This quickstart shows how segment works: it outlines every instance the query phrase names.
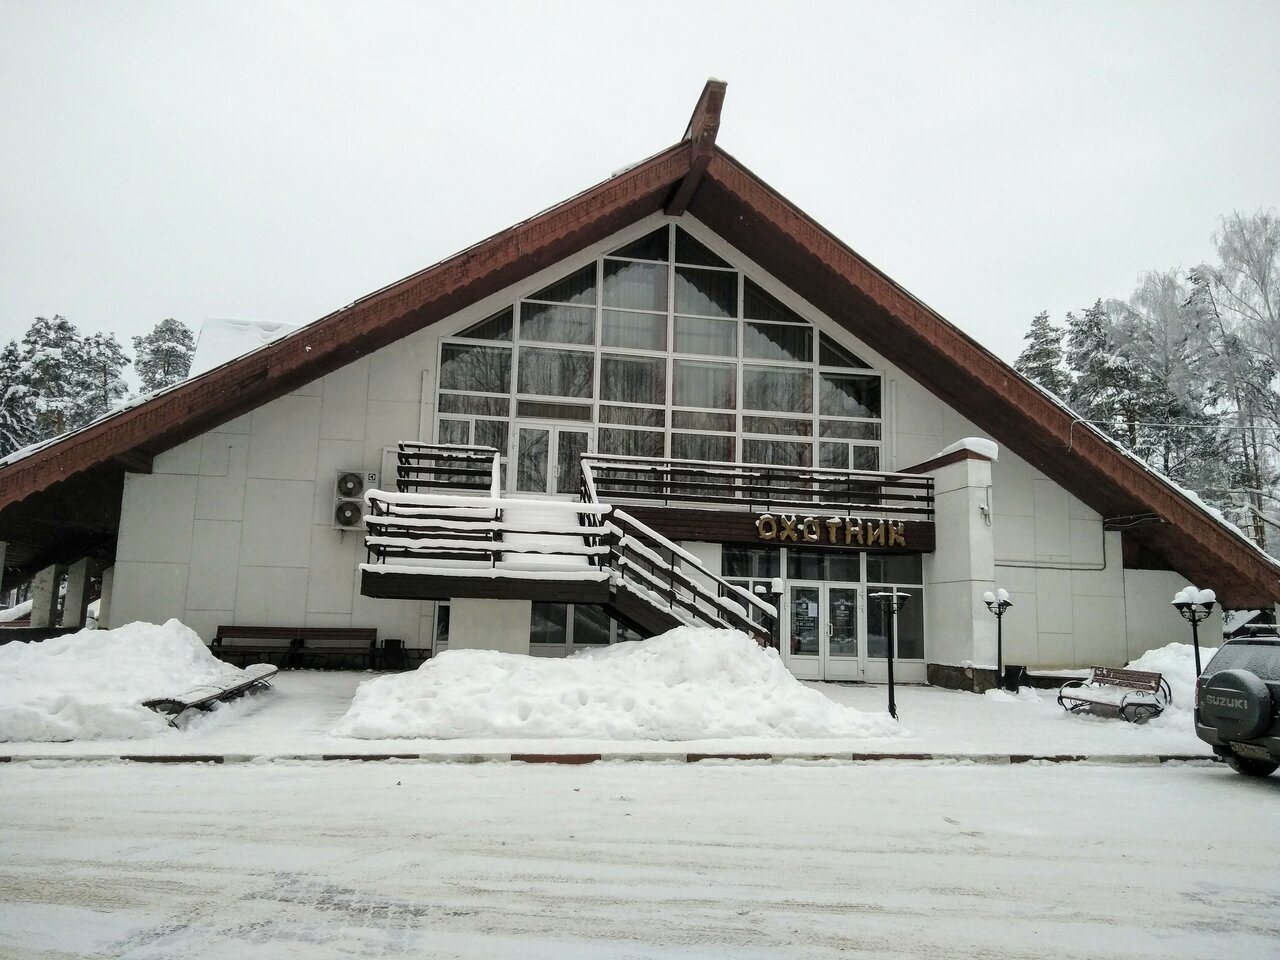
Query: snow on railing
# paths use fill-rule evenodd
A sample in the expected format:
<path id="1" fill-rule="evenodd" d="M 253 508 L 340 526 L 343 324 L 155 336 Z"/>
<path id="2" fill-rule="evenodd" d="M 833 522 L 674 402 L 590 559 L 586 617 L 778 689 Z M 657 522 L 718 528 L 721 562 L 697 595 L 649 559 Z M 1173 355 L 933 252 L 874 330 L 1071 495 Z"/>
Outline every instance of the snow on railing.
<path id="1" fill-rule="evenodd" d="M 752 465 L 588 453 L 581 458 L 584 499 L 693 504 L 725 509 L 780 508 L 803 508 L 810 511 L 888 515 L 929 520 L 933 517 L 933 479 L 923 475 L 828 468 Z"/>
<path id="2" fill-rule="evenodd" d="M 752 608 L 767 622 L 776 616 L 773 607 L 708 571 L 699 559 L 667 538 L 608 504 L 476 495 L 371 490 L 364 497 L 370 509 L 365 540 L 368 557 L 360 569 L 366 573 L 489 579 L 610 582 L 664 611 L 682 622 L 743 630 L 765 643 L 770 633 L 747 612 Z M 705 580 L 722 591 L 720 596 L 700 581 Z"/>

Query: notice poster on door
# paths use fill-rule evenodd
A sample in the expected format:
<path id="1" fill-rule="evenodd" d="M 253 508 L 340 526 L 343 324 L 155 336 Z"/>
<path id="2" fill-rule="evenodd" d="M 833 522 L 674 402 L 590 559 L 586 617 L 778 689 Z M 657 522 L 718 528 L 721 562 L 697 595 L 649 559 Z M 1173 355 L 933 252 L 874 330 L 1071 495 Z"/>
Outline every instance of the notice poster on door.
<path id="1" fill-rule="evenodd" d="M 833 634 L 840 637 L 851 636 L 855 633 L 857 607 L 855 598 L 845 597 L 833 597 L 830 605 L 831 625 Z"/>

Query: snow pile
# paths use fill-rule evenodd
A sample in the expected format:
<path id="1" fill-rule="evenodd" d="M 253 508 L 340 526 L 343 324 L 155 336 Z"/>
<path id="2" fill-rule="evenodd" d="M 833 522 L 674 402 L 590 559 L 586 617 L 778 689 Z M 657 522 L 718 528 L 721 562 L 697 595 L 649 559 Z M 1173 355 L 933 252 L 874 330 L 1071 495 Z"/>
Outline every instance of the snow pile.
<path id="1" fill-rule="evenodd" d="M 1189 713 L 1194 708 L 1194 692 L 1196 679 L 1194 649 L 1191 644 L 1174 642 L 1148 652 L 1127 665 L 1128 669 L 1161 673 L 1171 689 L 1171 700 L 1162 719 L 1172 713 Z M 1216 647 L 1200 647 L 1201 664 L 1205 666 L 1217 651 Z M 1185 716 L 1180 716 L 1176 722 L 1187 723 Z"/>
<path id="2" fill-rule="evenodd" d="M 299 329 L 298 325 L 277 321 L 216 318 L 205 320 L 201 327 L 188 376 L 191 378 L 220 366 L 242 355 L 260 348 Z"/>
<path id="3" fill-rule="evenodd" d="M 33 607 L 33 601 L 29 599 L 8 608 L 0 611 L 0 622 L 7 623 L 29 617 Z"/>
<path id="4" fill-rule="evenodd" d="M 145 699 L 178 694 L 209 679 L 241 671 L 213 657 L 196 633 L 175 619 L 164 624 L 134 623 L 112 630 L 86 630 L 33 643 L 11 642 L 0 646 L 0 740 L 57 740 L 146 737 L 169 729 L 164 719 L 140 704 Z"/>
<path id="5" fill-rule="evenodd" d="M 994 461 L 998 461 L 999 447 L 995 442 L 985 438 L 969 437 L 955 442 L 943 448 L 939 453 L 935 455 L 935 459 L 962 450 L 972 452 Z"/>
<path id="6" fill-rule="evenodd" d="M 376 678 L 363 684 L 333 734 L 361 738 L 580 738 L 610 740 L 689 740 L 740 737 L 880 737 L 898 734 L 899 727 L 885 715 L 864 713 L 836 703 L 793 678 L 774 651 L 761 648 L 744 633 L 682 626 L 656 638 L 582 652 L 565 659 L 548 659 L 479 650 L 448 650 L 411 673 Z"/>

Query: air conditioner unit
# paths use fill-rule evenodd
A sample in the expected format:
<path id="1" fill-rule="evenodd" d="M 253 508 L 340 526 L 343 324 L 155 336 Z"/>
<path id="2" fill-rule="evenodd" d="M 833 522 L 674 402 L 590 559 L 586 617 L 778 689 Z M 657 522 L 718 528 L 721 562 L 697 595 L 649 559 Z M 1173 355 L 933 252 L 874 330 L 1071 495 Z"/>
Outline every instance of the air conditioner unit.
<path id="1" fill-rule="evenodd" d="M 365 509 L 363 497 L 366 490 L 375 489 L 378 485 L 379 476 L 378 472 L 340 470 L 335 473 L 333 528 L 344 530 L 360 529 Z"/>

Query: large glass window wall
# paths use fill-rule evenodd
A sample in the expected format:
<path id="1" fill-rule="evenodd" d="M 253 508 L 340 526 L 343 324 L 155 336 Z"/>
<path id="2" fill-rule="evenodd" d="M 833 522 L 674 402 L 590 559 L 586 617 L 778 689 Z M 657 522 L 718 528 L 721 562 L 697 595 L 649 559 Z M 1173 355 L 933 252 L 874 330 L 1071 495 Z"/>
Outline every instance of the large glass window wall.
<path id="1" fill-rule="evenodd" d="M 488 444 L 510 455 L 519 435 L 510 422 L 567 421 L 589 424 L 594 451 L 619 455 L 871 470 L 882 470 L 882 376 L 678 226 L 665 225 L 549 285 L 442 343 L 440 352 L 435 438 L 437 442 Z"/>

